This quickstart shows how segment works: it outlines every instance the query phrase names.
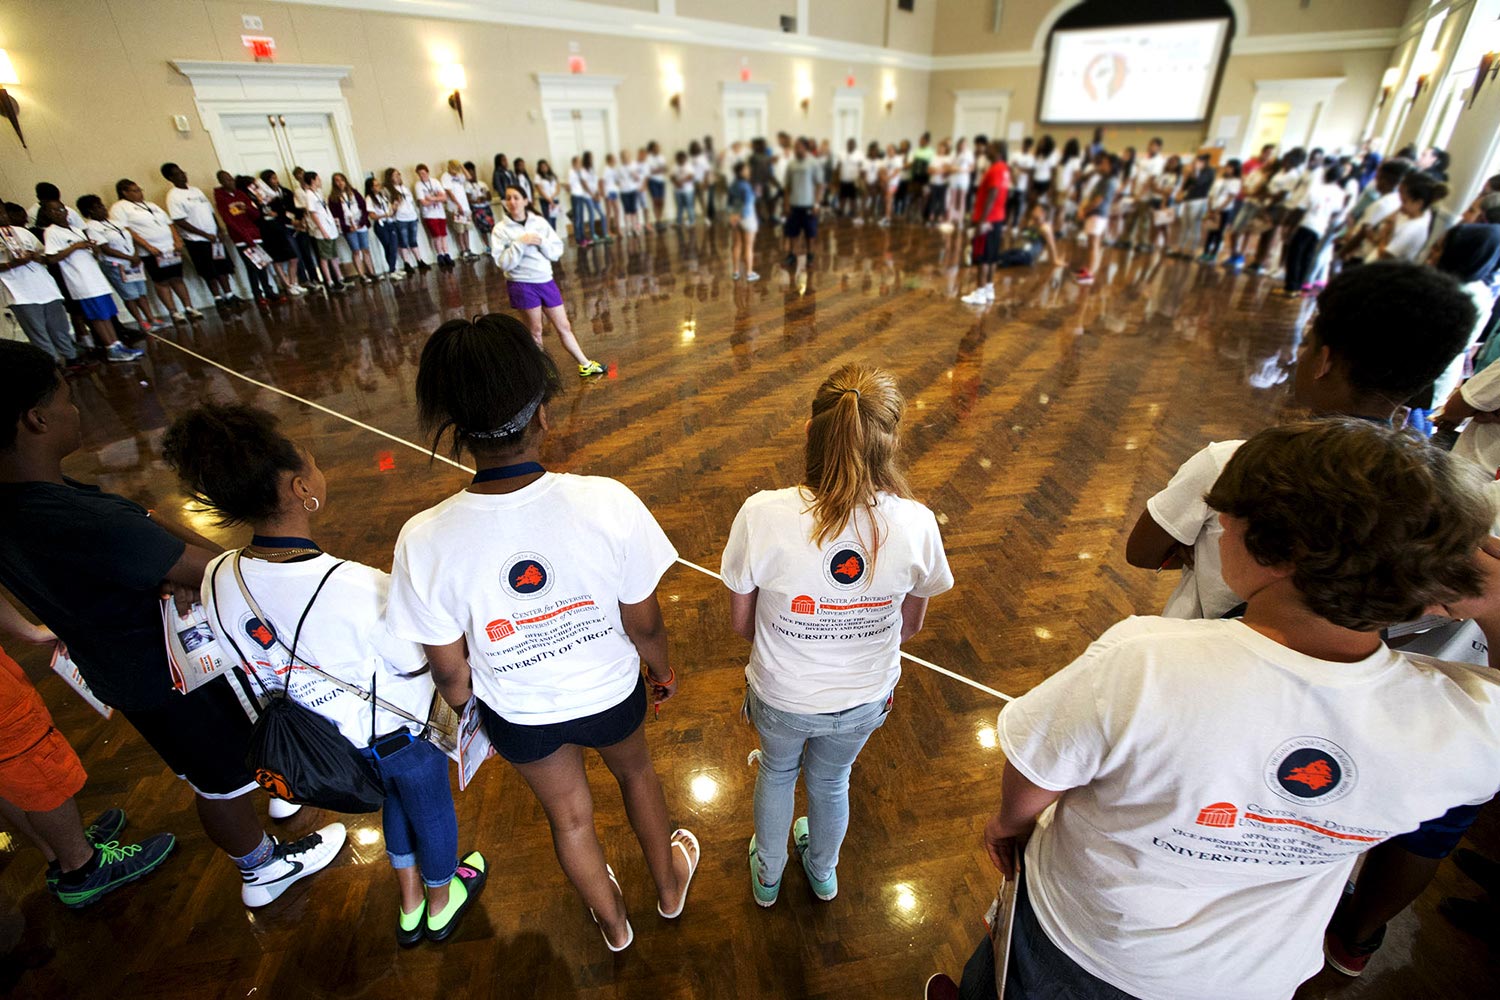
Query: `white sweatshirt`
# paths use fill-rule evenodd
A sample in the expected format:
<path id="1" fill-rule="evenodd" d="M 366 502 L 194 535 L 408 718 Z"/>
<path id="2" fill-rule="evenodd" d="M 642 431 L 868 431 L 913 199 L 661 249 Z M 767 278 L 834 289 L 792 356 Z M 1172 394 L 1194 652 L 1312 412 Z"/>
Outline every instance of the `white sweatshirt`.
<path id="1" fill-rule="evenodd" d="M 508 281 L 541 284 L 552 280 L 552 263 L 560 259 L 565 249 L 562 239 L 544 217 L 529 210 L 524 223 L 516 222 L 503 207 L 496 215 L 496 225 L 490 236 L 492 258 L 505 274 Z M 540 245 L 520 243 L 521 236 L 529 232 L 541 237 Z"/>

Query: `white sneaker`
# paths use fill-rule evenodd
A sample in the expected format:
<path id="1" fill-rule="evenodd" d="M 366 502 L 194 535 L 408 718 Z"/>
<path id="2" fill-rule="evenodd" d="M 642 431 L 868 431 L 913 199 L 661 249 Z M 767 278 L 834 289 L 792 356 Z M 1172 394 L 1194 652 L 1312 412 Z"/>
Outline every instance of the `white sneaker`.
<path id="1" fill-rule="evenodd" d="M 185 315 L 191 319 L 204 319 L 204 314 L 195 308 L 189 307 L 184 309 Z"/>
<path id="2" fill-rule="evenodd" d="M 973 305 L 984 305 L 993 303 L 994 299 L 993 286 L 987 286 L 977 289 L 968 295 L 964 296 L 961 300 L 964 304 Z"/>
<path id="3" fill-rule="evenodd" d="M 746 274 L 745 280 L 748 282 L 754 282 L 759 280 L 760 276 L 757 272 L 751 271 Z"/>
<path id="4" fill-rule="evenodd" d="M 299 284 L 300 285 L 294 285 L 288 288 L 287 291 L 291 296 L 298 297 L 307 294 L 307 289 Z"/>
<path id="5" fill-rule="evenodd" d="M 265 906 L 276 900 L 292 884 L 327 867 L 342 848 L 347 836 L 345 824 L 335 822 L 297 841 L 286 843 L 276 843 L 272 859 L 260 868 L 240 872 L 245 883 L 242 887 L 242 902 L 251 909 Z"/>
<path id="6" fill-rule="evenodd" d="M 740 273 L 737 271 L 733 271 L 731 274 L 731 281 L 738 281 L 740 277 Z"/>
<path id="7" fill-rule="evenodd" d="M 302 808 L 301 804 L 291 802 L 274 796 L 270 798 L 268 814 L 272 820 L 284 820 L 297 814 Z"/>

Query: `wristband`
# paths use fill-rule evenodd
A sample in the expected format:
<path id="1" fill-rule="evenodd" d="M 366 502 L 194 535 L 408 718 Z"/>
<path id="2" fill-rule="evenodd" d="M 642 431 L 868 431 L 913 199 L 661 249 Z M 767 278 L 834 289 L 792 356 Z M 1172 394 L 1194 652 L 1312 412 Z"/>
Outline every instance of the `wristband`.
<path id="1" fill-rule="evenodd" d="M 647 671 L 648 677 L 651 683 L 661 687 L 670 687 L 675 681 L 675 669 L 669 666 L 669 676 L 665 681 L 659 680 L 652 675 Z"/>

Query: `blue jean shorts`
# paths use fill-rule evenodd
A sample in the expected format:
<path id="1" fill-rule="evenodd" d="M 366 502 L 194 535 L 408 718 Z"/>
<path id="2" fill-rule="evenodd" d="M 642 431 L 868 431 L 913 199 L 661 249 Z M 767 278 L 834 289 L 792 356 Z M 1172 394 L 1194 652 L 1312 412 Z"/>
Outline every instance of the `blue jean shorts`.
<path id="1" fill-rule="evenodd" d="M 398 220 L 394 222 L 398 247 L 404 249 L 415 249 L 418 245 L 418 220 Z"/>
<path id="2" fill-rule="evenodd" d="M 363 229 L 345 233 L 345 237 L 351 251 L 369 250 L 369 233 L 368 229 Z"/>
<path id="3" fill-rule="evenodd" d="M 122 265 L 109 261 L 103 261 L 103 269 L 107 279 L 121 300 L 128 302 L 143 297 L 147 291 L 145 279 L 129 280 L 124 279 Z"/>

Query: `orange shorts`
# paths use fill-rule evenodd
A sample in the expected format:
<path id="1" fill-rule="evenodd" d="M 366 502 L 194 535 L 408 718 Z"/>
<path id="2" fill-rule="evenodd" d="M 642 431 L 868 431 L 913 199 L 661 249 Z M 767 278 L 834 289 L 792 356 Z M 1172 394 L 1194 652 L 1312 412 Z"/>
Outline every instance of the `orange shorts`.
<path id="1" fill-rule="evenodd" d="M 13 660 L 0 651 L 0 797 L 26 812 L 47 812 L 57 808 L 82 789 L 87 777 L 81 762 L 63 735 L 54 727 L 50 714 L 39 695 Z"/>

